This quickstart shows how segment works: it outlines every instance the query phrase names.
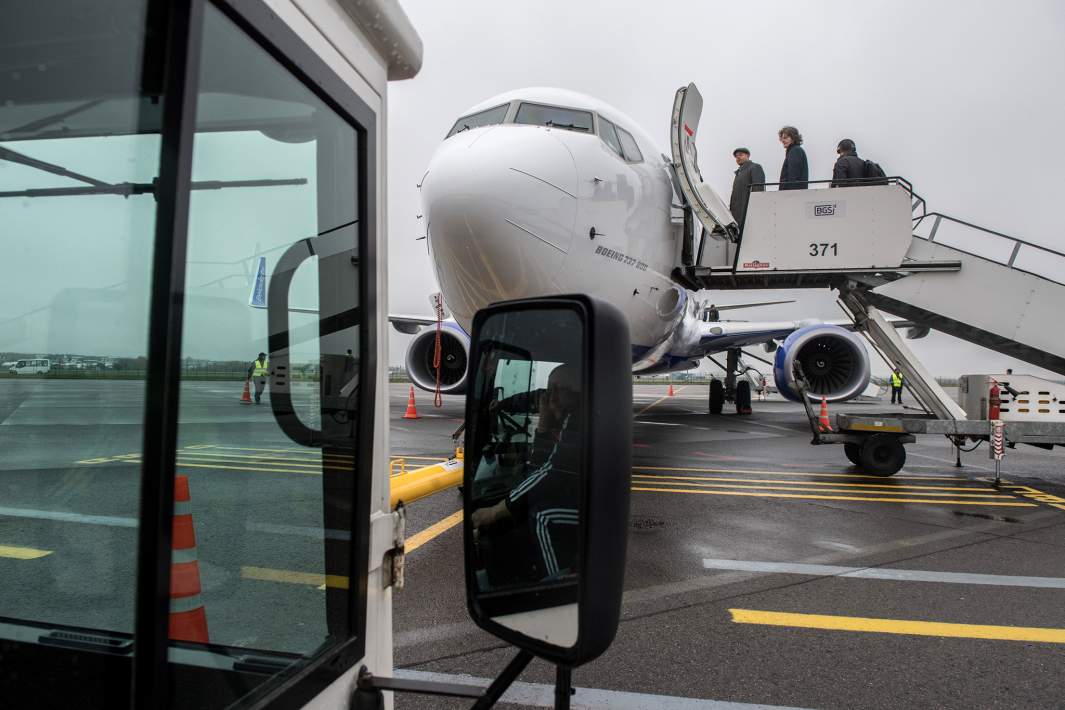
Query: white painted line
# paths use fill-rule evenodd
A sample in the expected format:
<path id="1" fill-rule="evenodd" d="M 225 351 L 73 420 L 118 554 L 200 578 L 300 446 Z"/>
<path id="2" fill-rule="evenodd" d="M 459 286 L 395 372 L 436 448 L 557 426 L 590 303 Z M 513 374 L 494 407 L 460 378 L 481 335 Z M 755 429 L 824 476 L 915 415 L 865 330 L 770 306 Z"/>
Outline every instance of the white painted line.
<path id="1" fill-rule="evenodd" d="M 770 573 L 796 574 L 814 576 L 843 577 L 898 581 L 908 581 L 1041 588 L 1065 589 L 1065 578 L 945 572 L 886 568 L 869 568 L 826 565 L 714 559 L 703 559 L 703 567 L 709 569 Z"/>
<path id="2" fill-rule="evenodd" d="M 702 699 L 577 687 L 571 701 L 574 707 L 590 709 L 644 710 L 651 708 L 658 710 L 755 710 L 759 709 L 788 710 L 799 710 L 786 707 Z M 554 685 L 518 681 L 512 684 L 502 698 L 501 702 L 548 708 L 554 708 Z M 396 668 L 395 677 L 405 679 L 424 681 L 454 683 L 482 687 L 487 687 L 492 680 L 460 674 L 449 674 Z"/>
<path id="3" fill-rule="evenodd" d="M 137 518 L 93 515 L 62 511 L 54 511 L 7 507 L 0 506 L 0 516 L 54 521 L 58 522 L 132 528 L 136 528 L 138 524 Z M 322 527 L 286 525 L 256 522 L 245 522 L 245 529 L 254 532 L 293 536 L 307 537 L 320 540 L 325 536 L 333 539 L 350 540 L 350 532 L 338 530 L 323 531 Z"/>
<path id="4" fill-rule="evenodd" d="M 27 518 L 64 522 L 135 528 L 138 524 L 136 518 L 109 516 L 89 515 L 70 512 L 16 508 L 0 506 L 0 516 Z"/>

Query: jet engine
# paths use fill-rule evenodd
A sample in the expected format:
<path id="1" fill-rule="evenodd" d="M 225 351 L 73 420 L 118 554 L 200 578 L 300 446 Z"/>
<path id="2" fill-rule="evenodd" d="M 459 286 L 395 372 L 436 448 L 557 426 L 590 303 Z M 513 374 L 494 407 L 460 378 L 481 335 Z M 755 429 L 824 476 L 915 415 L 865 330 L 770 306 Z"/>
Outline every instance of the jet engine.
<path id="1" fill-rule="evenodd" d="M 440 389 L 443 394 L 463 394 L 466 390 L 466 381 L 469 346 L 469 338 L 456 324 L 445 322 L 440 330 L 441 346 Z M 435 391 L 437 380 L 436 369 L 433 365 L 435 351 L 436 327 L 427 329 L 413 340 L 406 352 L 405 367 L 408 375 L 413 383 L 422 390 Z"/>
<path id="2" fill-rule="evenodd" d="M 870 376 L 870 363 L 865 345 L 857 335 L 840 327 L 826 324 L 805 326 L 790 334 L 777 350 L 774 366 L 774 376 L 779 393 L 793 401 L 800 401 L 794 375 L 794 365 L 799 363 L 809 388 L 809 397 L 814 400 L 819 400 L 823 397 L 830 402 L 846 401 L 859 395 L 866 389 Z"/>

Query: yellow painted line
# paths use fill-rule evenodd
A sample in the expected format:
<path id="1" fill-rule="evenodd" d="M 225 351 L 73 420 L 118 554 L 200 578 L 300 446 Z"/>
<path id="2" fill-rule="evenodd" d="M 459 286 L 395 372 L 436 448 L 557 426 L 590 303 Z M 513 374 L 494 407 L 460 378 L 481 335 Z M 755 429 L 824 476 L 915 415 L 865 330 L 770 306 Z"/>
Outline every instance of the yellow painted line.
<path id="1" fill-rule="evenodd" d="M 1065 499 L 1027 486 L 1013 485 L 1015 486 L 1006 486 L 1015 492 L 1019 492 L 1023 496 L 1051 506 L 1061 508 L 1065 503 Z"/>
<path id="2" fill-rule="evenodd" d="M 733 623 L 752 624 L 830 630 L 957 638 L 1018 641 L 1048 643 L 1065 643 L 1065 629 L 1051 628 L 986 625 L 919 621 L 762 611 L 743 609 L 729 609 Z"/>
<path id="3" fill-rule="evenodd" d="M 656 400 L 638 412 L 635 416 L 639 416 L 643 414 L 650 409 L 663 401 L 671 398 L 668 394 Z M 685 386 L 682 386 L 674 390 L 674 396 L 685 388 Z"/>
<path id="4" fill-rule="evenodd" d="M 266 448 L 248 447 L 239 447 L 216 445 L 211 445 L 210 448 L 222 450 L 249 451 L 257 451 L 271 453 L 301 453 L 305 454 L 309 451 L 305 448 L 270 449 Z M 347 459 L 353 458 L 343 454 L 331 454 L 334 456 Z"/>
<path id="5" fill-rule="evenodd" d="M 322 460 L 320 456 L 315 458 L 299 457 L 285 457 L 262 455 L 248 455 L 206 452 L 202 451 L 184 451 L 180 450 L 176 453 L 181 457 L 234 460 L 238 462 L 251 461 L 265 461 L 305 466 L 309 465 L 320 464 Z"/>
<path id="6" fill-rule="evenodd" d="M 202 454 L 179 454 L 177 461 L 179 465 L 183 462 L 196 462 L 206 464 L 242 464 L 250 466 L 260 465 L 282 467 L 311 471 L 320 471 L 323 467 L 322 462 L 314 463 L 299 463 L 292 461 L 254 458 L 250 460 L 237 460 L 208 458 Z M 353 471 L 352 465 L 325 465 L 326 470 L 343 471 Z M 327 462 L 332 464 L 335 462 Z"/>
<path id="7" fill-rule="evenodd" d="M 178 460 L 177 465 L 183 467 L 201 468 L 219 470 L 233 470 L 248 471 L 262 473 L 295 473 L 307 475 L 321 475 L 320 470 L 303 470 L 261 467 L 245 467 L 188 463 Z"/>
<path id="8" fill-rule="evenodd" d="M 390 460 L 404 459 L 411 460 L 425 460 L 440 463 L 449 460 L 447 457 L 418 456 L 400 455 L 390 455 Z"/>
<path id="9" fill-rule="evenodd" d="M 1039 507 L 1033 503 L 964 500 L 946 499 L 936 500 L 913 498 L 908 499 L 847 496 L 838 496 L 803 494 L 775 493 L 762 493 L 739 491 L 725 491 L 692 489 L 652 488 L 632 486 L 631 491 L 678 493 L 736 496 L 802 499 L 855 501 L 868 502 L 914 503 L 995 506 L 1018 507 Z"/>
<path id="10" fill-rule="evenodd" d="M 141 453 L 127 453 L 88 459 L 76 461 L 75 463 L 84 464 L 94 464 L 120 462 L 140 462 Z"/>
<path id="11" fill-rule="evenodd" d="M 241 578 L 247 579 L 322 587 L 328 586 L 333 588 L 348 589 L 349 583 L 348 577 L 339 575 L 323 575 L 323 574 L 249 566 L 241 566 Z"/>
<path id="12" fill-rule="evenodd" d="M 459 510 L 425 529 L 417 533 L 406 539 L 405 544 L 405 553 L 408 554 L 450 529 L 459 524 L 463 518 L 463 511 Z"/>
<path id="13" fill-rule="evenodd" d="M 332 463 L 351 463 L 352 457 L 336 455 L 323 455 L 319 453 L 313 453 L 303 456 L 285 456 L 262 454 L 255 455 L 211 452 L 200 449 L 193 450 L 179 449 L 178 455 L 209 457 L 219 457 L 239 459 L 266 460 L 283 462 L 310 463 L 320 462 L 324 459 Z"/>
<path id="14" fill-rule="evenodd" d="M 263 581 L 314 586 L 323 591 L 327 587 L 348 589 L 349 583 L 348 577 L 339 575 L 326 575 L 315 573 L 250 566 L 242 566 L 240 572 L 241 578 Z M 405 543 L 405 553 L 410 554 L 414 550 L 455 526 L 462 521 L 463 513 L 461 509 L 407 539 Z"/>
<path id="15" fill-rule="evenodd" d="M 24 560 L 36 559 L 50 555 L 53 551 L 24 547 L 0 545 L 0 557 Z"/>
<path id="16" fill-rule="evenodd" d="M 961 491 L 988 491 L 993 490 L 985 486 L 975 487 L 927 486 L 915 486 L 885 483 L 881 484 L 833 482 L 801 481 L 783 481 L 768 479 L 740 478 L 695 476 L 672 476 L 660 474 L 633 474 L 634 478 L 673 480 L 720 481 L 750 483 L 762 483 L 791 486 L 825 486 L 848 487 L 879 488 L 902 490 L 914 490 Z"/>
<path id="17" fill-rule="evenodd" d="M 747 474 L 785 476 L 839 477 L 846 478 L 865 478 L 882 480 L 886 477 L 870 474 L 813 472 L 797 471 L 781 471 L 740 469 L 681 467 L 637 466 L 632 470 L 647 471 L 657 471 L 700 472 L 734 474 Z M 933 476 L 897 475 L 891 476 L 892 480 L 926 480 L 933 481 L 940 480 L 965 482 L 969 480 L 963 477 L 953 476 Z"/>
<path id="18" fill-rule="evenodd" d="M 1007 494 L 998 494 L 990 492 L 982 493 L 927 492 L 917 492 L 909 490 L 892 491 L 888 490 L 858 491 L 842 488 L 816 488 L 798 489 L 790 488 L 780 485 L 750 485 L 723 483 L 703 483 L 699 482 L 683 483 L 676 481 L 665 482 L 658 484 L 651 480 L 637 482 L 646 485 L 683 485 L 698 488 L 708 487 L 715 488 L 774 490 L 798 490 L 811 493 L 846 493 L 855 494 L 907 496 L 919 495 L 944 497 L 991 498 L 1014 500 L 1019 499 Z M 832 485 L 830 484 L 814 484 L 818 485 Z"/>

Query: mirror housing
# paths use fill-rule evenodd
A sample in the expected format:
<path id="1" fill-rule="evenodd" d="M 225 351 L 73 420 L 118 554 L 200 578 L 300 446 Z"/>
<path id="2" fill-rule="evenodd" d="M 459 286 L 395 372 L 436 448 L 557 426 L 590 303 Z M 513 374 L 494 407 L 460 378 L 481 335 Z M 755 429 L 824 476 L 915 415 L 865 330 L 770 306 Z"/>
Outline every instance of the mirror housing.
<path id="1" fill-rule="evenodd" d="M 583 295 L 526 299 L 494 304 L 476 313 L 472 327 L 466 412 L 464 480 L 464 543 L 468 610 L 474 622 L 482 629 L 522 649 L 561 666 L 574 667 L 599 656 L 614 640 L 620 615 L 629 522 L 632 426 L 631 345 L 627 320 L 616 307 Z M 569 503 L 540 505 L 534 532 L 532 503 L 525 502 L 525 520 L 505 514 L 512 535 L 535 541 L 523 546 L 508 542 L 495 557 L 481 554 L 495 523 L 484 524 L 487 507 L 510 508 L 512 499 L 536 485 L 536 474 L 555 476 L 554 496 L 568 496 Z M 569 537 L 559 553 L 544 554 L 545 518 L 559 519 L 563 509 L 573 527 L 563 530 Z M 553 414 L 567 385 L 573 387 L 572 417 Z M 500 584 L 488 581 L 492 565 L 523 569 Z M 578 423 L 553 435 L 541 434 L 547 420 Z M 521 397 L 516 416 L 499 412 Z M 540 455 L 540 463 L 529 460 L 546 447 L 555 446 L 550 456 Z M 509 479 L 499 472 L 509 465 L 517 472 Z M 485 493 L 486 481 L 497 484 L 493 493 Z M 528 560 L 515 560 L 525 549 Z M 565 456 L 557 452 L 568 446 L 571 451 Z M 553 559 L 543 564 L 532 559 Z"/>

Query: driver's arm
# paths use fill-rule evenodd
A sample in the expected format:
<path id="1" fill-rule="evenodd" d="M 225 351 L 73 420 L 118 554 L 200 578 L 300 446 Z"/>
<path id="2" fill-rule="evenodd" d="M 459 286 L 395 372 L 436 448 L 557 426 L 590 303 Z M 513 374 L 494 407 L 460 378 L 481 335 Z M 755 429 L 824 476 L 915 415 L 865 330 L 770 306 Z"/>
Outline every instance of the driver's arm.
<path id="1" fill-rule="evenodd" d="M 479 528 L 491 525 L 509 516 L 509 510 L 506 504 L 506 497 L 492 506 L 477 509 L 471 515 L 471 522 L 474 528 Z"/>

